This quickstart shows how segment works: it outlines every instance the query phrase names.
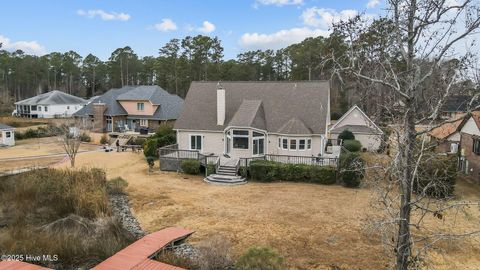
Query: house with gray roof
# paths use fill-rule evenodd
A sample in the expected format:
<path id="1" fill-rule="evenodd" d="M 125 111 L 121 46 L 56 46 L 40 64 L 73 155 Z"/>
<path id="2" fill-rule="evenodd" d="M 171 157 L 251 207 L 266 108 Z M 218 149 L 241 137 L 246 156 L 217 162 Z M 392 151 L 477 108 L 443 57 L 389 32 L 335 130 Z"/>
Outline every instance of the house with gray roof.
<path id="1" fill-rule="evenodd" d="M 184 101 L 179 96 L 173 95 L 158 86 L 127 86 L 117 89 L 112 89 L 90 101 L 86 106 L 73 115 L 82 121 L 82 126 L 86 127 L 98 132 L 113 132 L 138 131 L 143 130 L 153 132 L 162 124 L 172 123 L 178 118 L 183 107 Z"/>
<path id="2" fill-rule="evenodd" d="M 12 115 L 17 116 L 33 118 L 50 118 L 71 117 L 76 112 L 82 108 L 87 104 L 87 101 L 79 97 L 74 96 L 57 90 L 53 90 L 21 101 L 15 102 L 15 109 Z"/>
<path id="3" fill-rule="evenodd" d="M 174 127 L 177 133 L 178 149 L 197 151 L 205 155 L 222 156 L 222 163 L 235 163 L 239 159 L 261 157 L 265 155 L 283 155 L 307 157 L 310 159 L 323 156 L 330 122 L 330 85 L 328 81 L 314 81 L 306 82 L 192 82 L 187 95 L 184 108 Z"/>
<path id="4" fill-rule="evenodd" d="M 375 151 L 379 149 L 382 141 L 383 136 L 383 132 L 361 109 L 356 105 L 354 105 L 330 128 L 329 133 L 329 137 L 332 139 L 337 139 L 338 137 L 343 131 L 348 130 L 354 134 L 356 140 L 360 141 L 362 147 L 368 151 Z"/>

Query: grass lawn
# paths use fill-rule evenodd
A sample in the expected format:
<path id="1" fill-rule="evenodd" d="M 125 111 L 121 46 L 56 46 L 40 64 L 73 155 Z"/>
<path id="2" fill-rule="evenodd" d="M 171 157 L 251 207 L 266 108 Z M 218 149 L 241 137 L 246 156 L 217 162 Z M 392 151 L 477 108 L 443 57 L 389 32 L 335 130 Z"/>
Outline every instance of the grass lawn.
<path id="1" fill-rule="evenodd" d="M 128 192 L 130 196 L 134 212 L 144 229 L 152 232 L 168 226 L 178 226 L 196 230 L 189 242 L 195 243 L 219 233 L 230 239 L 236 256 L 252 245 L 266 245 L 274 247 L 284 255 L 289 266 L 294 269 L 330 269 L 333 265 L 344 269 L 385 269 L 387 258 L 378 236 L 365 230 L 364 225 L 370 215 L 375 215 L 371 207 L 372 192 L 369 188 L 349 189 L 338 186 L 330 186 L 296 183 L 250 183 L 239 186 L 218 186 L 205 183 L 200 176 L 191 176 L 167 172 L 156 172 L 148 174 L 147 165 L 142 154 L 128 152 L 120 153 L 95 152 L 78 155 L 77 166 L 96 166 L 106 169 L 108 178 L 120 176 L 129 182 Z M 446 242 L 439 244 L 445 252 L 432 253 L 431 259 L 435 269 L 477 269 L 480 265 L 480 247 L 479 238 L 473 239 L 469 238 L 454 242 Z M 480 224 L 480 210 L 473 207 L 465 218 L 459 213 L 454 225 L 465 230 Z M 467 199 L 479 199 L 480 188 L 461 181 L 457 188 L 457 193 Z M 448 217 L 444 220 L 428 219 L 429 226 L 442 227 L 449 226 Z"/>

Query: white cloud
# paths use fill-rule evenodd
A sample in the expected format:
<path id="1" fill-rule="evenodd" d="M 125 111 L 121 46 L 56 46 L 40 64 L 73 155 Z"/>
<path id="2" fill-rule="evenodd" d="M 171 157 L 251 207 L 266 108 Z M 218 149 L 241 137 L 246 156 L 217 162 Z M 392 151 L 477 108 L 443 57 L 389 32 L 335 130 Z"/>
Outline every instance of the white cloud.
<path id="1" fill-rule="evenodd" d="M 91 10 L 85 11 L 80 9 L 77 12 L 78 15 L 83 16 L 90 18 L 99 17 L 103 20 L 106 21 L 116 20 L 123 21 L 127 21 L 130 19 L 130 15 L 122 12 L 123 13 L 111 12 L 109 13 L 104 11 L 100 9 L 95 10 Z"/>
<path id="2" fill-rule="evenodd" d="M 359 14 L 357 10 L 350 10 L 352 9 L 343 10 L 339 12 L 335 10 L 331 9 L 327 9 L 315 7 L 305 9 L 301 16 L 301 17 L 305 25 L 311 26 L 323 29 L 328 29 L 335 23 L 353 18 Z"/>
<path id="3" fill-rule="evenodd" d="M 289 45 L 303 41 L 306 37 L 328 36 L 329 32 L 330 31 L 318 29 L 312 29 L 305 27 L 300 28 L 296 28 L 288 29 L 281 30 L 277 32 L 269 34 L 251 33 L 246 33 L 241 36 L 239 43 L 242 48 L 251 50 L 254 49 L 277 49 L 285 47 Z"/>
<path id="4" fill-rule="evenodd" d="M 161 20 L 163 21 L 162 22 L 154 25 L 155 29 L 159 30 L 157 31 L 164 31 L 162 32 L 171 31 L 177 30 L 177 26 L 171 19 L 165 18 Z"/>
<path id="5" fill-rule="evenodd" d="M 266 5 L 264 6 L 271 5 L 279 6 L 290 5 L 302 5 L 304 1 L 302 0 L 256 0 L 254 4 L 255 9 L 256 8 L 260 5 Z"/>
<path id="6" fill-rule="evenodd" d="M 367 8 L 374 8 L 380 4 L 380 0 L 369 0 L 367 4 Z"/>
<path id="7" fill-rule="evenodd" d="M 214 24 L 213 24 L 208 21 L 204 21 L 201 27 L 200 27 L 196 29 L 198 32 L 205 33 L 209 33 L 213 32 L 216 28 Z"/>
<path id="8" fill-rule="evenodd" d="M 2 49 L 4 49 L 8 51 L 12 51 L 21 50 L 27 54 L 40 55 L 42 55 L 46 53 L 46 52 L 45 48 L 36 41 L 17 41 L 13 42 L 8 38 L 1 35 L 0 36 L 0 43 L 2 43 Z"/>

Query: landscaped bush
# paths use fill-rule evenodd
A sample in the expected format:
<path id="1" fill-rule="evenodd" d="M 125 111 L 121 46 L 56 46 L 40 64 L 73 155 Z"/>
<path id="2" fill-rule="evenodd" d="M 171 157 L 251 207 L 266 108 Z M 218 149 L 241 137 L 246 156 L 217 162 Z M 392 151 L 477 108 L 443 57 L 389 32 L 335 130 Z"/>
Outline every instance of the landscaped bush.
<path id="1" fill-rule="evenodd" d="M 346 140 L 344 141 L 343 142 L 343 146 L 348 150 L 351 152 L 359 152 L 362 148 L 362 144 L 357 140 Z"/>
<path id="2" fill-rule="evenodd" d="M 275 250 L 271 248 L 267 247 L 252 247 L 247 250 L 238 260 L 235 265 L 235 269 L 238 270 L 263 269 L 268 270 L 275 270 L 286 269 L 283 257 Z"/>
<path id="3" fill-rule="evenodd" d="M 260 160 L 255 160 L 250 163 L 249 172 L 253 180 L 264 182 L 271 182 L 277 180 L 307 182 L 321 184 L 333 184 L 336 180 L 336 171 L 334 167 L 297 164 L 287 164 L 270 161 Z"/>
<path id="4" fill-rule="evenodd" d="M 106 144 L 108 143 L 108 139 L 106 134 L 103 134 L 101 138 L 100 139 L 100 144 Z"/>
<path id="5" fill-rule="evenodd" d="M 127 186 L 128 186 L 128 182 L 126 180 L 121 177 L 117 177 L 107 181 L 107 187 L 109 192 L 113 194 L 124 194 L 124 191 Z"/>
<path id="6" fill-rule="evenodd" d="M 355 137 L 353 133 L 347 129 L 343 131 L 339 134 L 338 139 L 340 139 L 344 141 L 349 140 L 355 140 Z"/>
<path id="7" fill-rule="evenodd" d="M 146 161 L 149 167 L 149 171 L 151 171 L 153 168 L 154 167 L 156 158 L 152 156 L 148 156 L 147 158 L 146 156 Z"/>
<path id="8" fill-rule="evenodd" d="M 79 140 L 82 142 L 91 142 L 92 140 L 90 136 L 89 135 L 85 133 L 81 133 L 79 136 Z"/>
<path id="9" fill-rule="evenodd" d="M 206 176 L 208 176 L 212 174 L 215 174 L 216 173 L 215 169 L 216 171 L 216 167 L 214 163 L 208 163 L 206 167 L 207 172 Z"/>
<path id="10" fill-rule="evenodd" d="M 162 126 L 158 128 L 157 132 L 146 140 L 143 144 L 144 150 L 144 154 L 146 157 L 151 156 L 158 157 L 158 148 L 176 143 L 176 135 L 174 131 L 171 126 Z"/>
<path id="11" fill-rule="evenodd" d="M 340 177 L 344 186 L 353 188 L 359 186 L 364 176 L 364 161 L 358 153 L 341 153 L 340 158 L 340 165 L 339 163 L 340 171 Z"/>
<path id="12" fill-rule="evenodd" d="M 181 161 L 181 167 L 182 171 L 188 174 L 196 175 L 200 173 L 200 161 L 193 159 L 186 159 Z"/>
<path id="13" fill-rule="evenodd" d="M 415 193 L 437 198 L 448 198 L 452 196 L 455 188 L 457 174 L 456 161 L 455 156 L 427 155 L 421 162 L 418 171 L 418 175 L 414 183 L 414 191 Z"/>
<path id="14" fill-rule="evenodd" d="M 249 170 L 252 179 L 257 181 L 264 182 L 271 182 L 280 179 L 277 179 L 278 171 L 278 164 L 274 162 L 268 161 L 259 160 L 255 160 L 250 163 Z"/>
<path id="15" fill-rule="evenodd" d="M 145 138 L 137 137 L 132 141 L 133 146 L 134 145 L 138 145 L 143 146 L 146 141 L 146 139 Z"/>
<path id="16" fill-rule="evenodd" d="M 230 241 L 226 238 L 217 234 L 216 236 L 210 238 L 199 243 L 198 248 L 198 261 L 199 265 L 198 269 L 202 270 L 221 269 L 231 269 L 234 264 L 231 255 L 231 246 Z"/>

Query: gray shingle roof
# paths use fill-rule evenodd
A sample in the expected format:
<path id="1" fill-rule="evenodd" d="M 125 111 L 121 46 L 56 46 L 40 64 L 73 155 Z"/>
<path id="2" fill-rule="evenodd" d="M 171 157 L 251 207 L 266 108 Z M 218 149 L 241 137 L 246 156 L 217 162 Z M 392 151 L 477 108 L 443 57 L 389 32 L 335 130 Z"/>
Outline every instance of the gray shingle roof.
<path id="1" fill-rule="evenodd" d="M 381 132 L 374 128 L 363 125 L 344 125 L 330 130 L 331 133 L 336 133 L 334 134 L 340 133 L 345 130 L 348 130 L 354 133 L 356 132 L 360 133 L 375 134 L 381 134 Z"/>
<path id="2" fill-rule="evenodd" d="M 118 101 L 137 100 L 149 100 L 155 105 L 160 105 L 153 116 L 135 116 L 136 118 L 140 117 L 148 119 L 155 119 L 162 120 L 177 119 L 183 107 L 184 100 L 175 95 L 170 94 L 166 91 L 158 86 L 126 86 L 118 89 L 111 89 L 101 96 L 97 97 L 89 104 L 74 114 L 74 116 L 84 116 L 93 114 L 93 104 L 101 102 L 106 104 L 107 108 L 105 115 L 115 116 L 116 115 L 126 115 L 128 114 Z"/>
<path id="3" fill-rule="evenodd" d="M 278 131 L 278 133 L 285 134 L 312 134 L 312 130 L 306 126 L 306 125 L 303 121 L 299 119 L 294 117 L 284 124 Z"/>
<path id="4" fill-rule="evenodd" d="M 225 124 L 221 126 L 217 125 L 216 118 L 216 98 L 217 82 L 192 82 L 185 103 L 185 107 L 175 125 L 175 129 L 204 130 L 220 131 L 233 123 L 241 122 L 239 118 L 250 118 L 253 114 L 242 113 L 246 105 L 250 106 L 254 104 L 245 104 L 244 100 L 251 100 L 261 101 L 264 116 L 265 128 L 268 132 L 278 132 L 288 122 L 293 118 L 300 119 L 313 134 L 325 134 L 329 102 L 329 81 L 314 81 L 310 82 L 222 82 L 221 86 L 225 89 L 226 103 L 226 113 Z M 293 129 L 289 132 L 298 132 Z M 238 111 L 240 115 L 236 116 Z"/>
<path id="5" fill-rule="evenodd" d="M 5 124 L 0 123 L 0 130 L 10 130 L 15 128 L 10 126 L 9 126 Z"/>
<path id="6" fill-rule="evenodd" d="M 265 119 L 265 115 L 264 110 L 262 105 L 262 101 L 258 100 L 243 100 L 240 106 L 232 118 L 228 125 L 230 126 L 245 127 L 251 127 L 264 130 L 266 129 Z"/>
<path id="7" fill-rule="evenodd" d="M 74 96 L 57 90 L 54 90 L 49 92 L 45 93 L 23 100 L 19 101 L 14 104 L 19 105 L 49 105 L 70 104 L 86 104 L 87 101 L 79 97 Z"/>

